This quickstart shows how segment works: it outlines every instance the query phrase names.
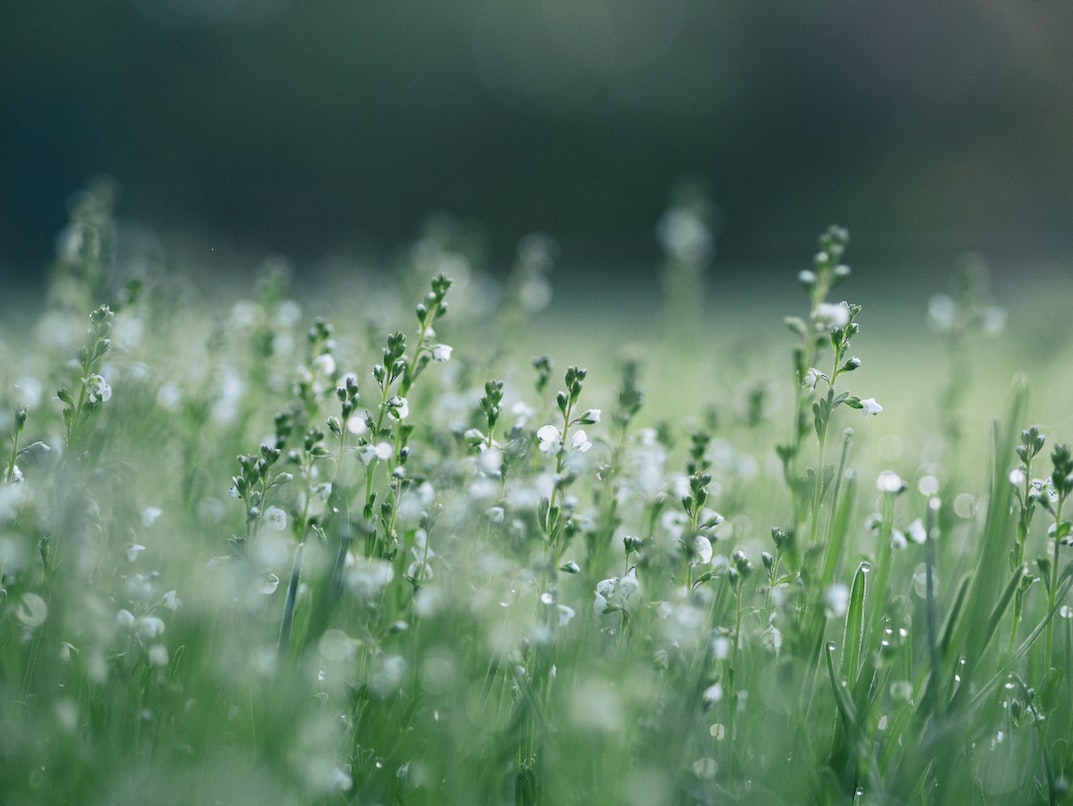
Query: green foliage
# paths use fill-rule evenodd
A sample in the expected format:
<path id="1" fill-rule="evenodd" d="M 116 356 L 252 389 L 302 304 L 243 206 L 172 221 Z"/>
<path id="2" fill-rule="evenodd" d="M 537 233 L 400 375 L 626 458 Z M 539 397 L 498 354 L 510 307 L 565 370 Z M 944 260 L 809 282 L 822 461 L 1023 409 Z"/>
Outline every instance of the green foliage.
<path id="1" fill-rule="evenodd" d="M 279 269 L 267 271 L 254 300 L 237 302 L 226 325 L 150 286 L 114 309 L 84 295 L 90 334 L 74 357 L 35 347 L 42 377 L 70 379 L 54 401 L 12 401 L 0 494 L 0 783 L 6 802 L 557 803 L 1064 802 L 1073 772 L 1073 701 L 1065 675 L 1073 662 L 1069 498 L 1073 490 L 1073 457 L 1061 442 L 1046 461 L 1044 428 L 1027 426 L 1028 389 L 1016 383 L 1008 415 L 992 429 L 990 470 L 981 474 L 960 443 L 909 480 L 854 453 L 873 442 L 878 403 L 840 388 L 863 364 L 850 351 L 863 309 L 827 297 L 847 276 L 844 229 L 823 234 L 813 270 L 801 274 L 810 310 L 788 324 L 796 336 L 781 445 L 764 386 L 751 376 L 742 418 L 715 416 L 729 401 L 682 398 L 672 411 L 654 407 L 640 384 L 661 354 L 556 371 L 550 358 L 488 352 L 488 322 L 454 314 L 476 309 L 465 286 L 434 270 L 422 275 L 413 333 L 368 324 L 351 304 L 303 327 L 301 308 Z M 707 253 L 684 235 L 704 233 L 681 219 L 671 258 L 700 270 Z M 527 245 L 518 282 L 543 281 L 547 260 Z M 400 297 L 384 309 L 404 320 L 411 301 Z M 96 262 L 93 288 L 107 287 L 106 263 Z M 862 433 L 840 425 L 855 410 Z"/>

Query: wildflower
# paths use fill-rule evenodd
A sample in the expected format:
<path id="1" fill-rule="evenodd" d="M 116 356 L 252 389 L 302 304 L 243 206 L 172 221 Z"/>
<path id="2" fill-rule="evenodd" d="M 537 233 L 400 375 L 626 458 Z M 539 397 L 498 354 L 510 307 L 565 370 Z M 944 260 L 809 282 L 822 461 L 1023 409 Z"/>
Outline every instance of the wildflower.
<path id="1" fill-rule="evenodd" d="M 166 647 L 160 644 L 154 644 L 149 648 L 148 655 L 148 659 L 151 666 L 165 666 L 168 662 L 168 655 Z"/>
<path id="2" fill-rule="evenodd" d="M 816 305 L 812 312 L 811 317 L 817 329 L 823 332 L 829 332 L 846 326 L 850 320 L 850 310 L 846 301 L 836 304 L 823 302 Z"/>
<path id="3" fill-rule="evenodd" d="M 275 506 L 270 506 L 263 512 L 263 517 L 267 526 L 274 531 L 284 531 L 287 527 L 287 515 L 285 511 L 279 507 Z"/>
<path id="4" fill-rule="evenodd" d="M 512 405 L 510 412 L 516 419 L 517 426 L 523 426 L 532 418 L 536 415 L 537 411 L 532 407 L 522 401 L 518 401 Z"/>
<path id="5" fill-rule="evenodd" d="M 355 436 L 359 436 L 365 433 L 368 429 L 367 419 L 368 415 L 366 411 L 362 410 L 353 414 L 347 419 L 346 424 L 347 431 Z"/>
<path id="6" fill-rule="evenodd" d="M 278 588 L 280 581 L 279 577 L 275 574 L 271 572 L 265 572 L 262 581 L 260 592 L 264 595 L 272 595 Z"/>
<path id="7" fill-rule="evenodd" d="M 951 297 L 945 294 L 937 294 L 930 299 L 928 305 L 928 318 L 933 330 L 940 333 L 949 332 L 953 327 L 958 305 Z"/>
<path id="8" fill-rule="evenodd" d="M 130 630 L 135 626 L 136 620 L 134 616 L 129 610 L 122 609 L 117 612 L 115 621 L 118 627 L 125 630 Z"/>
<path id="9" fill-rule="evenodd" d="M 613 577 L 602 580 L 596 586 L 595 597 L 593 608 L 597 615 L 618 610 L 628 610 L 629 603 L 639 596 L 641 590 L 640 583 L 636 577 L 635 572 L 632 568 L 625 577 Z"/>
<path id="10" fill-rule="evenodd" d="M 162 605 L 173 612 L 178 610 L 181 605 L 181 600 L 177 595 L 177 591 L 173 590 L 166 592 L 162 598 Z"/>
<path id="11" fill-rule="evenodd" d="M 537 437 L 540 443 L 539 448 L 542 452 L 549 455 L 553 455 L 559 452 L 562 444 L 562 437 L 558 429 L 552 425 L 546 425 L 537 430 Z"/>
<path id="12" fill-rule="evenodd" d="M 566 605 L 558 604 L 557 606 L 559 613 L 559 626 L 565 626 L 573 619 L 577 612 L 572 608 Z"/>
<path id="13" fill-rule="evenodd" d="M 313 359 L 313 364 L 314 370 L 323 375 L 331 378 L 336 372 L 336 361 L 331 353 L 324 353 Z"/>
<path id="14" fill-rule="evenodd" d="M 143 509 L 141 519 L 144 527 L 148 527 L 152 526 L 162 513 L 161 507 L 149 506 Z"/>
<path id="15" fill-rule="evenodd" d="M 870 415 L 877 415 L 883 411 L 883 407 L 873 398 L 867 398 L 860 401 L 861 405 L 862 414 L 866 417 Z"/>
<path id="16" fill-rule="evenodd" d="M 453 349 L 451 346 L 444 344 L 436 344 L 431 349 L 432 357 L 435 362 L 445 363 L 449 361 L 451 357 Z"/>
<path id="17" fill-rule="evenodd" d="M 663 214 L 657 225 L 657 235 L 664 250 L 675 259 L 688 263 L 698 264 L 707 261 L 715 251 L 715 243 L 712 234 L 706 223 L 696 211 L 687 207 L 674 207 Z"/>
<path id="18" fill-rule="evenodd" d="M 139 618 L 136 623 L 136 630 L 140 638 L 147 640 L 154 638 L 161 634 L 165 631 L 165 623 L 158 617 L 149 615 Z"/>
<path id="19" fill-rule="evenodd" d="M 903 550 L 908 547 L 908 543 L 905 534 L 901 530 L 894 528 L 896 529 L 892 529 L 891 538 L 891 547 L 895 550 Z"/>
<path id="20" fill-rule="evenodd" d="M 694 538 L 693 549 L 693 557 L 692 564 L 697 565 L 697 564 L 704 565 L 710 563 L 713 555 L 713 551 L 711 543 L 709 539 L 702 535 L 698 535 Z"/>
<path id="21" fill-rule="evenodd" d="M 402 420 L 406 418 L 409 414 L 408 399 L 396 395 L 391 397 L 386 404 L 389 409 L 389 413 L 397 419 Z"/>
<path id="22" fill-rule="evenodd" d="M 83 380 L 87 394 L 87 399 L 89 403 L 102 403 L 110 400 L 112 394 L 112 390 L 110 386 L 100 374 L 93 374 Z"/>
<path id="23" fill-rule="evenodd" d="M 922 519 L 918 517 L 910 523 L 906 529 L 906 533 L 909 539 L 918 544 L 922 544 L 926 542 L 927 536 L 927 532 L 924 526 Z"/>
<path id="24" fill-rule="evenodd" d="M 571 449 L 580 453 L 583 453 L 587 451 L 592 447 L 592 443 L 588 440 L 586 432 L 584 430 L 578 429 L 574 434 L 571 441 Z"/>
<path id="25" fill-rule="evenodd" d="M 127 558 L 129 562 L 135 562 L 141 552 L 145 550 L 145 546 L 138 544 L 130 544 L 127 549 Z"/>
<path id="26" fill-rule="evenodd" d="M 705 690 L 703 694 L 703 698 L 705 701 L 713 704 L 719 702 L 723 696 L 723 691 L 721 685 L 718 683 L 714 683 Z"/>
<path id="27" fill-rule="evenodd" d="M 586 410 L 578 421 L 583 424 L 596 424 L 600 422 L 602 412 L 601 409 L 595 408 Z"/>
<path id="28" fill-rule="evenodd" d="M 876 486 L 879 491 L 885 493 L 896 494 L 900 493 L 906 489 L 906 483 L 896 472 L 889 470 L 884 470 L 877 476 Z"/>
<path id="29" fill-rule="evenodd" d="M 802 382 L 802 386 L 810 391 L 814 390 L 818 382 L 821 378 L 827 381 L 827 376 L 821 371 L 813 367 L 808 369 L 804 375 Z"/>

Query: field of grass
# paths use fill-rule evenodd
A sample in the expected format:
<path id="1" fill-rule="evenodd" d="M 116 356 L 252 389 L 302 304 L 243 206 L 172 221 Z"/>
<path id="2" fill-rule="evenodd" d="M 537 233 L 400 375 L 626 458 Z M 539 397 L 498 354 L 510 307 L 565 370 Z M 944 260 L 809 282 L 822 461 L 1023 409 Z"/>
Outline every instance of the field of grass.
<path id="1" fill-rule="evenodd" d="M 75 212 L 42 314 L 29 323 L 5 311 L 0 338 L 0 802 L 14 804 L 338 804 L 1067 803 L 1073 766 L 1071 522 L 1073 417 L 1064 388 L 1073 360 L 1064 332 L 1069 301 L 1041 286 L 995 300 L 979 267 L 961 266 L 915 301 L 846 271 L 847 233 L 832 227 L 779 291 L 749 292 L 709 271 L 688 209 L 673 216 L 659 293 L 636 299 L 576 286 L 548 303 L 551 243 L 525 239 L 511 277 L 494 290 L 446 229 L 426 232 L 390 276 L 352 275 L 315 290 L 292 288 L 281 265 L 268 264 L 247 290 L 199 286 L 181 273 L 144 274 L 114 261 L 108 200 L 89 193 Z"/>

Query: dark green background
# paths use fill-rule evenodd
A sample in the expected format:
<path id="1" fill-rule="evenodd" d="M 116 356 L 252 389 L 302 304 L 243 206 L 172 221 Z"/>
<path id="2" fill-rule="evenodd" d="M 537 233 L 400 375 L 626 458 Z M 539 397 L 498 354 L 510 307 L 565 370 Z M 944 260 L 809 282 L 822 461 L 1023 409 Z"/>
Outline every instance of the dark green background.
<path id="1" fill-rule="evenodd" d="M 721 211 L 718 260 L 761 268 L 808 260 L 816 234 L 833 221 L 852 229 L 855 261 L 941 265 L 966 249 L 982 250 L 1002 266 L 1073 252 L 1073 3 L 1024 0 L 773 1 L 569 0 L 518 2 L 475 0 L 58 0 L 5 4 L 0 40 L 0 268 L 24 280 L 47 265 L 69 194 L 102 172 L 122 186 L 121 216 L 194 253 L 227 244 L 246 255 L 284 253 L 306 272 L 330 255 L 380 255 L 414 235 L 428 212 L 441 209 L 480 227 L 494 268 L 508 264 L 517 237 L 538 229 L 558 238 L 567 266 L 636 271 L 658 257 L 653 225 L 678 177 L 701 175 Z"/>

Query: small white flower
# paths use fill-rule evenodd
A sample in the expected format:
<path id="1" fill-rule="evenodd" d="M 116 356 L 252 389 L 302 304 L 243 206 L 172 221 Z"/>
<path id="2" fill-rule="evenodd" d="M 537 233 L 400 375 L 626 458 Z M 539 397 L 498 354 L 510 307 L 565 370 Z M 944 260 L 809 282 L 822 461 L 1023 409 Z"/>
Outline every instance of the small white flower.
<path id="1" fill-rule="evenodd" d="M 181 600 L 177 595 L 177 591 L 172 590 L 165 593 L 162 598 L 162 603 L 164 607 L 174 612 L 178 610 L 181 605 Z"/>
<path id="2" fill-rule="evenodd" d="M 546 425 L 537 430 L 537 437 L 540 443 L 539 449 L 546 454 L 551 455 L 558 453 L 562 444 L 562 437 L 557 427 L 553 425 Z"/>
<path id="3" fill-rule="evenodd" d="M 937 294 L 930 299 L 928 305 L 928 319 L 934 331 L 942 333 L 950 331 L 953 327 L 957 310 L 957 304 L 951 297 L 945 294 Z"/>
<path id="4" fill-rule="evenodd" d="M 565 626 L 575 617 L 576 611 L 567 605 L 559 604 L 557 606 L 559 613 L 559 626 Z"/>
<path id="5" fill-rule="evenodd" d="M 588 440 L 586 432 L 579 428 L 574 434 L 571 441 L 571 449 L 578 452 L 583 453 L 587 451 L 592 447 L 592 443 Z"/>
<path id="6" fill-rule="evenodd" d="M 280 581 L 279 577 L 275 574 L 271 572 L 265 572 L 260 590 L 263 595 L 272 595 L 278 588 Z"/>
<path id="7" fill-rule="evenodd" d="M 517 401 L 510 408 L 511 414 L 516 418 L 518 426 L 523 426 L 532 418 L 537 414 L 536 409 L 521 401 Z"/>
<path id="8" fill-rule="evenodd" d="M 376 458 L 385 461 L 390 459 L 393 455 L 394 449 L 390 443 L 386 442 L 379 442 L 374 447 L 374 453 Z"/>
<path id="9" fill-rule="evenodd" d="M 386 405 L 389 407 L 389 413 L 397 419 L 402 420 L 406 418 L 409 414 L 408 400 L 404 397 L 394 396 L 388 400 Z"/>
<path id="10" fill-rule="evenodd" d="M 848 305 L 844 302 L 835 304 L 823 302 L 816 305 L 812 312 L 811 317 L 817 328 L 825 332 L 844 327 L 850 322 L 850 313 Z"/>
<path id="11" fill-rule="evenodd" d="M 453 349 L 451 346 L 444 344 L 436 344 L 431 349 L 432 357 L 434 361 L 442 363 L 448 362 L 451 357 Z"/>
<path id="12" fill-rule="evenodd" d="M 149 506 L 142 510 L 142 523 L 144 527 L 148 527 L 152 526 L 162 513 L 161 507 Z"/>
<path id="13" fill-rule="evenodd" d="M 501 450 L 496 447 L 482 449 L 479 459 L 479 463 L 482 470 L 487 474 L 494 476 L 498 476 L 502 467 L 504 458 Z"/>
<path id="14" fill-rule="evenodd" d="M 132 629 L 134 627 L 136 620 L 133 614 L 128 610 L 122 609 L 116 613 L 116 625 L 120 628 L 126 630 Z"/>
<path id="15" fill-rule="evenodd" d="M 87 394 L 87 400 L 91 403 L 102 403 L 110 400 L 112 394 L 112 390 L 110 386 L 100 374 L 93 374 L 83 380 Z"/>
<path id="16" fill-rule="evenodd" d="M 922 544 L 926 542 L 927 536 L 927 532 L 923 523 L 922 519 L 918 517 L 909 524 L 906 529 L 907 537 L 915 543 Z"/>
<path id="17" fill-rule="evenodd" d="M 324 353 L 313 359 L 313 367 L 316 372 L 327 377 L 332 377 L 336 371 L 336 361 L 331 353 Z"/>
<path id="18" fill-rule="evenodd" d="M 154 644 L 149 648 L 148 655 L 149 665 L 162 667 L 168 664 L 168 655 L 166 647 L 160 644 Z"/>
<path id="19" fill-rule="evenodd" d="M 711 543 L 709 539 L 702 535 L 698 535 L 694 538 L 693 549 L 694 558 L 693 564 L 705 565 L 710 563 L 713 555 L 713 551 Z"/>
<path id="20" fill-rule="evenodd" d="M 367 419 L 367 413 L 363 410 L 352 415 L 347 419 L 346 424 L 347 431 L 352 434 L 358 436 L 362 435 L 368 430 Z"/>
<path id="21" fill-rule="evenodd" d="M 861 408 L 863 416 L 877 415 L 883 411 L 883 407 L 873 398 L 861 399 Z"/>
<path id="22" fill-rule="evenodd" d="M 802 383 L 803 388 L 810 390 L 814 390 L 818 382 L 822 378 L 826 378 L 825 374 L 819 370 L 813 367 L 808 369 L 804 376 Z"/>
<path id="23" fill-rule="evenodd" d="M 165 623 L 158 617 L 149 615 L 138 618 L 136 625 L 136 629 L 139 637 L 148 640 L 156 637 L 165 631 Z"/>
<path id="24" fill-rule="evenodd" d="M 908 547 L 908 543 L 905 535 L 900 529 L 892 529 L 891 538 L 891 547 L 895 550 L 903 550 Z"/>
<path id="25" fill-rule="evenodd" d="M 288 519 L 285 511 L 279 507 L 275 506 L 271 506 L 264 510 L 263 517 L 267 526 L 274 531 L 284 531 L 287 527 L 287 523 Z"/>
<path id="26" fill-rule="evenodd" d="M 1009 482 L 1016 487 L 1020 487 L 1024 484 L 1026 477 L 1023 468 L 1018 467 L 1011 470 L 1008 476 Z"/>
<path id="27" fill-rule="evenodd" d="M 581 419 L 588 424 L 596 424 L 600 422 L 602 410 L 598 408 L 593 408 L 585 411 Z"/>
<path id="28" fill-rule="evenodd" d="M 877 476 L 876 486 L 879 491 L 885 493 L 897 494 L 906 489 L 906 483 L 898 474 L 890 470 L 884 470 Z"/>
<path id="29" fill-rule="evenodd" d="M 723 698 L 723 691 L 721 685 L 718 683 L 714 683 L 705 690 L 703 694 L 703 699 L 710 703 L 717 703 Z"/>
<path id="30" fill-rule="evenodd" d="M 135 562 L 141 552 L 145 550 L 145 546 L 138 544 L 130 544 L 127 548 L 127 558 L 129 562 Z"/>

